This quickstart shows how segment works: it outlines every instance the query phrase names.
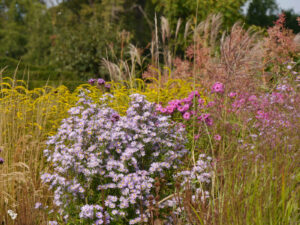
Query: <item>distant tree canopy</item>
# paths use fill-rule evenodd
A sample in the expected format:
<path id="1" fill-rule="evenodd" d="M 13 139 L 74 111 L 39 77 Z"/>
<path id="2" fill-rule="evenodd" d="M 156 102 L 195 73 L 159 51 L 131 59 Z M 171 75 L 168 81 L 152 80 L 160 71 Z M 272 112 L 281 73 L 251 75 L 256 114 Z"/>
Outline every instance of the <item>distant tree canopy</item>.
<path id="1" fill-rule="evenodd" d="M 229 27 L 238 20 L 243 20 L 250 24 L 265 27 L 272 26 L 279 11 L 275 0 L 253 0 L 250 4 L 246 17 L 242 13 L 242 8 L 247 0 L 221 0 L 215 1 L 197 0 L 63 0 L 59 5 L 48 8 L 44 0 L 1 0 L 0 5 L 0 57 L 5 56 L 23 60 L 31 64 L 42 65 L 51 65 L 59 69 L 74 71 L 83 77 L 85 73 L 92 73 L 101 77 L 101 59 L 106 57 L 111 58 L 120 58 L 124 57 L 126 45 L 130 42 L 143 48 L 150 43 L 155 30 L 154 19 L 155 15 L 159 22 L 161 16 L 167 17 L 170 29 L 175 31 L 179 17 L 183 24 L 188 21 L 194 24 L 204 19 L 211 13 L 223 13 L 225 29 Z M 298 33 L 300 28 L 296 24 L 296 14 L 291 10 L 285 12 L 287 19 L 287 26 Z M 180 30 L 184 31 L 184 26 L 181 26 Z"/>
<path id="2" fill-rule="evenodd" d="M 246 17 L 246 23 L 250 25 L 254 25 L 259 26 L 266 28 L 274 25 L 274 20 L 275 22 L 278 18 L 278 14 L 283 13 L 285 14 L 286 18 L 286 27 L 293 30 L 295 34 L 296 33 L 300 32 L 300 28 L 297 24 L 297 20 L 296 20 L 300 15 L 297 15 L 292 9 L 290 10 L 280 10 L 275 0 L 251 0 L 249 6 Z"/>

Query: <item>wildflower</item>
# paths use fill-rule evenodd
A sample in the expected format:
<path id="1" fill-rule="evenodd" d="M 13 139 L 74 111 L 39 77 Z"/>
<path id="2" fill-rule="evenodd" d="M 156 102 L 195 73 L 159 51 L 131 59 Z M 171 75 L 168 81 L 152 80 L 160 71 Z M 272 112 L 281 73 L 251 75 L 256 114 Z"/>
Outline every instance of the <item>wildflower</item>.
<path id="1" fill-rule="evenodd" d="M 14 220 L 15 220 L 17 216 L 17 213 L 13 212 L 15 211 L 9 210 L 7 212 L 13 221 Z"/>
<path id="2" fill-rule="evenodd" d="M 35 204 L 35 209 L 39 209 L 42 208 L 42 203 L 38 202 Z"/>
<path id="3" fill-rule="evenodd" d="M 111 117 L 111 120 L 114 122 L 118 121 L 120 118 L 120 117 L 117 113 L 113 113 Z"/>
<path id="4" fill-rule="evenodd" d="M 200 138 L 200 134 L 196 135 L 195 135 L 194 139 L 197 140 Z"/>
<path id="5" fill-rule="evenodd" d="M 82 218 L 91 218 L 91 220 L 94 216 L 94 206 L 92 205 L 85 205 L 81 207 L 81 211 L 79 215 L 81 219 Z"/>
<path id="6" fill-rule="evenodd" d="M 212 87 L 212 91 L 210 92 L 215 93 L 223 93 L 224 91 L 224 85 L 222 83 L 218 82 L 216 82 Z"/>
<path id="7" fill-rule="evenodd" d="M 136 94 L 129 96 L 132 100 L 125 116 L 121 116 L 115 111 L 104 104 L 96 105 L 86 96 L 82 96 L 82 100 L 78 104 L 81 109 L 79 113 L 70 113 L 70 118 L 64 120 L 58 133 L 50 138 L 46 155 L 53 165 L 53 174 L 44 173 L 41 177 L 44 183 L 49 183 L 50 188 L 54 190 L 54 204 L 60 208 L 62 216 L 68 215 L 67 211 L 71 205 L 74 213 L 84 222 L 91 221 L 96 224 L 115 222 L 120 219 L 117 215 L 122 215 L 132 219 L 138 216 L 130 212 L 134 208 L 138 209 L 141 202 L 146 207 L 147 195 L 155 193 L 155 181 L 152 177 L 159 175 L 172 176 L 173 172 L 182 162 L 182 158 L 188 152 L 185 148 L 185 130 L 181 127 L 174 127 L 167 116 L 155 113 L 155 105 L 145 100 L 144 96 Z M 98 192 L 90 189 L 94 187 L 99 190 L 105 190 L 105 212 L 96 205 L 92 205 L 94 198 L 98 198 Z M 67 222 L 76 224 L 75 218 L 71 215 Z M 156 109 L 164 109 L 158 105 Z M 86 201 L 87 193 L 90 200 Z M 97 182 L 102 185 L 94 186 Z M 108 193 L 115 193 L 115 195 L 108 195 Z M 80 174 L 80 178 L 75 174 Z M 65 206 L 64 202 L 69 202 Z M 176 153 L 172 150 L 176 149 Z"/>
<path id="8" fill-rule="evenodd" d="M 231 98 L 233 98 L 237 96 L 237 93 L 235 92 L 230 92 L 228 96 Z"/>
<path id="9" fill-rule="evenodd" d="M 201 98 L 199 98 L 198 101 L 199 104 L 202 105 L 206 102 Z"/>
<path id="10" fill-rule="evenodd" d="M 4 159 L 0 157 L 0 165 L 4 163 Z"/>
<path id="11" fill-rule="evenodd" d="M 183 115 L 183 117 L 185 120 L 189 120 L 191 115 L 189 112 L 185 112 Z"/>
<path id="12" fill-rule="evenodd" d="M 287 67 L 288 70 L 291 70 L 292 68 L 291 64 L 290 66 L 289 64 Z"/>
<path id="13" fill-rule="evenodd" d="M 174 112 L 175 108 L 176 107 L 172 105 L 168 105 L 166 108 L 168 113 L 171 114 Z"/>
<path id="14" fill-rule="evenodd" d="M 105 80 L 101 78 L 97 80 L 98 85 L 102 85 L 105 84 Z"/>
<path id="15" fill-rule="evenodd" d="M 110 89 L 111 87 L 111 85 L 109 84 L 105 84 L 105 88 Z"/>
<path id="16" fill-rule="evenodd" d="M 48 225 L 57 225 L 59 224 L 55 221 L 50 221 L 49 220 Z"/>
<path id="17" fill-rule="evenodd" d="M 91 79 L 87 82 L 91 85 L 93 85 L 94 84 L 96 80 L 95 79 Z"/>
<path id="18" fill-rule="evenodd" d="M 221 140 L 221 136 L 219 134 L 215 134 L 217 135 L 214 135 L 214 139 L 217 141 L 220 141 Z"/>

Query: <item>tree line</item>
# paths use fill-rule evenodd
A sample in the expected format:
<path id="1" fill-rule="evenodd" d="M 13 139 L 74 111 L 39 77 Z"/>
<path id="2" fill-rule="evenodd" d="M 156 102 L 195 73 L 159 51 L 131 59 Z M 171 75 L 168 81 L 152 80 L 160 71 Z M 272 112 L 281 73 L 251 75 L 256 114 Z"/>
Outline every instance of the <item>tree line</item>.
<path id="1" fill-rule="evenodd" d="M 44 0 L 1 0 L 0 5 L 0 56 L 12 58 L 36 65 L 49 65 L 60 70 L 76 71 L 79 75 L 91 73 L 101 77 L 101 58 L 121 58 L 126 57 L 126 47 L 130 42 L 144 50 L 143 55 L 149 51 L 149 44 L 154 36 L 156 27 L 162 25 L 160 19 L 162 15 L 168 22 L 168 29 L 177 30 L 182 37 L 178 39 L 178 54 L 180 54 L 180 45 L 185 41 L 183 35 L 185 27 L 178 24 L 193 24 L 204 19 L 211 13 L 222 13 L 224 29 L 227 29 L 240 19 L 247 26 L 253 25 L 265 28 L 272 25 L 280 11 L 274 0 L 252 0 L 250 4 L 246 15 L 243 15 L 242 8 L 248 0 L 222 0 L 218 1 L 196 0 L 64 0 L 60 4 L 49 7 Z M 298 15 L 291 10 L 285 12 L 287 17 L 287 27 L 293 29 L 295 33 L 299 32 L 296 19 Z"/>

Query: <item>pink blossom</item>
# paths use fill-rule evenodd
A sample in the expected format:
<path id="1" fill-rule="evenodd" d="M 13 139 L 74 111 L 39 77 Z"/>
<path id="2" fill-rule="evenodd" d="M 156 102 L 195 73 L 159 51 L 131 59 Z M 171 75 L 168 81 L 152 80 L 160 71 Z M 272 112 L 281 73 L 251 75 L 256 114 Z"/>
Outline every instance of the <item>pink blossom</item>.
<path id="1" fill-rule="evenodd" d="M 189 112 L 185 112 L 183 115 L 183 117 L 185 120 L 189 120 L 191 116 L 191 115 Z"/>
<path id="2" fill-rule="evenodd" d="M 176 107 L 177 106 L 172 105 L 168 105 L 166 108 L 167 112 L 170 114 L 172 114 L 174 111 Z"/>
<path id="3" fill-rule="evenodd" d="M 166 108 L 162 108 L 160 109 L 161 113 L 166 113 L 167 111 L 167 109 Z"/>
<path id="4" fill-rule="evenodd" d="M 196 135 L 195 135 L 194 139 L 196 140 L 200 138 L 200 134 Z"/>
<path id="5" fill-rule="evenodd" d="M 252 95 L 247 99 L 252 102 L 257 100 L 257 99 L 256 95 Z"/>
<path id="6" fill-rule="evenodd" d="M 156 110 L 159 111 L 161 111 L 162 107 L 163 109 L 162 105 L 158 104 L 156 106 Z"/>
<path id="7" fill-rule="evenodd" d="M 215 93 L 223 93 L 224 91 L 224 84 L 220 83 L 221 82 L 216 82 L 212 87 L 212 91 L 210 92 Z"/>
<path id="8" fill-rule="evenodd" d="M 210 101 L 207 105 L 207 107 L 212 107 L 216 104 L 215 101 Z"/>
<path id="9" fill-rule="evenodd" d="M 178 107 L 178 111 L 183 112 L 187 111 L 189 109 L 189 105 L 188 104 L 184 104 L 186 105 L 180 106 Z"/>
<path id="10" fill-rule="evenodd" d="M 205 103 L 203 99 L 199 98 L 198 101 L 199 104 L 202 105 Z"/>
<path id="11" fill-rule="evenodd" d="M 214 135 L 214 139 L 217 141 L 220 141 L 221 140 L 221 136 L 219 134 L 215 134 L 217 135 Z"/>
<path id="12" fill-rule="evenodd" d="M 230 98 L 233 98 L 237 96 L 237 93 L 235 92 L 230 92 L 229 95 Z"/>

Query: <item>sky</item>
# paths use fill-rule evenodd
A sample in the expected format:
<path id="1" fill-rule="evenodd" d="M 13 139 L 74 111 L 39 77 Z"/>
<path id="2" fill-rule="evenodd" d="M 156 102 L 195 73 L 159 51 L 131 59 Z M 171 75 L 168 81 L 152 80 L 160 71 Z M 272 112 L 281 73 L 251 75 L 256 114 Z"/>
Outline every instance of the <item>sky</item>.
<path id="1" fill-rule="evenodd" d="M 290 8 L 295 9 L 293 10 L 297 13 L 300 13 L 300 0 L 277 0 L 277 2 L 280 7 L 280 8 L 287 9 L 292 9 Z"/>
<path id="2" fill-rule="evenodd" d="M 277 4 L 279 7 L 280 8 L 285 10 L 292 9 L 297 13 L 300 14 L 300 0 L 276 0 Z M 246 9 L 248 8 L 250 1 L 248 1 L 244 8 L 243 6 L 244 12 L 245 13 L 246 13 Z"/>
<path id="3" fill-rule="evenodd" d="M 287 9 L 291 9 L 292 7 L 296 13 L 300 14 L 300 0 L 276 0 L 276 1 L 280 8 L 285 9 L 285 10 Z M 52 2 L 51 6 L 53 3 L 56 4 L 62 0 L 47 0 L 49 4 L 51 2 Z"/>

